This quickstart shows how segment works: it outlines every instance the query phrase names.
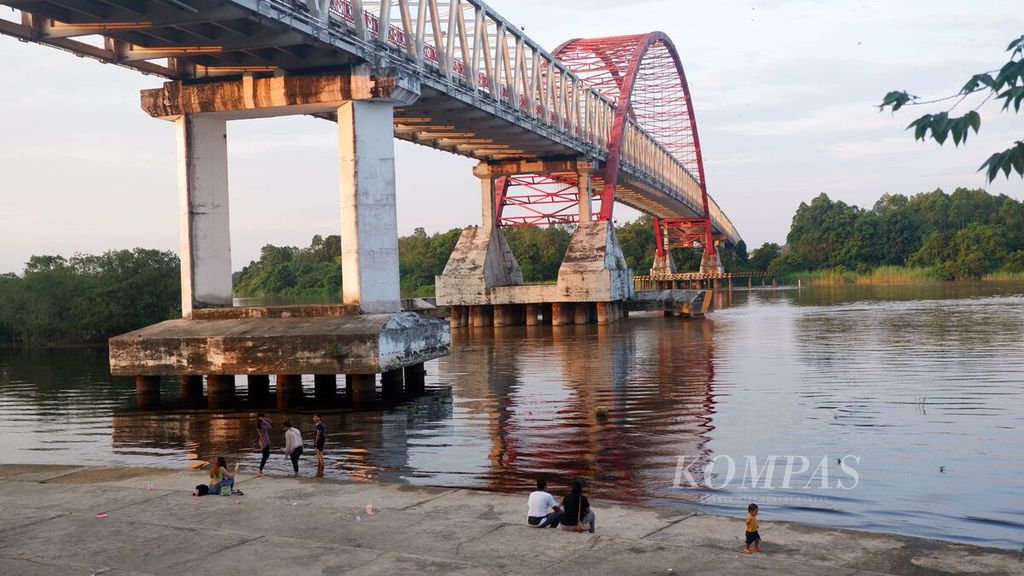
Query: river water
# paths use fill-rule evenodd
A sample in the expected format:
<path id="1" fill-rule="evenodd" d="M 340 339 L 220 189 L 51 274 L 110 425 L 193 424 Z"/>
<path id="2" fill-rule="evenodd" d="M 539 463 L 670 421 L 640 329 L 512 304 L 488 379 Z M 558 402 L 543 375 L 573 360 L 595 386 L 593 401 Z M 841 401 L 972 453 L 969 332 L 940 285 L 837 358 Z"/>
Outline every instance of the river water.
<path id="1" fill-rule="evenodd" d="M 737 291 L 716 295 L 718 309 L 702 321 L 639 314 L 612 326 L 518 327 L 455 330 L 452 355 L 428 364 L 427 384 L 439 392 L 386 410 L 355 412 L 340 408 L 321 409 L 328 431 L 326 476 L 526 492 L 537 475 L 548 475 L 557 494 L 573 476 L 586 479 L 598 510 L 602 499 L 741 516 L 750 500 L 760 504 L 763 521 L 785 520 L 955 540 L 1014 549 L 1024 544 L 1024 284 L 984 283 Z M 176 385 L 165 385 L 163 408 L 138 410 L 131 380 L 108 376 L 105 348 L 0 351 L 0 461 L 193 467 L 220 454 L 251 468 L 259 462 L 253 429 L 256 407 L 248 407 L 241 378 L 236 407 L 218 410 L 185 407 L 175 400 Z M 279 424 L 285 417 L 297 421 L 309 442 L 314 406 L 285 413 L 273 410 L 275 449 L 283 444 Z M 274 474 L 287 472 L 290 465 L 277 449 L 268 467 Z M 303 474 L 314 474 L 313 458 L 304 458 Z"/>

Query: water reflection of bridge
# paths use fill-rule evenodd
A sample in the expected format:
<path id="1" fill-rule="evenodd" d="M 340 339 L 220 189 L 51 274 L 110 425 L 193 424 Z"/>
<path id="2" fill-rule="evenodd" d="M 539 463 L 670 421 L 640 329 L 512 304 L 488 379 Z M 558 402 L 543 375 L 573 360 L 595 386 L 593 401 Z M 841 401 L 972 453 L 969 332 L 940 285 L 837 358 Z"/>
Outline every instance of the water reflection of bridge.
<path id="1" fill-rule="evenodd" d="M 440 372 L 450 375 L 458 405 L 466 407 L 470 419 L 483 419 L 490 439 L 486 464 L 478 473 L 487 489 L 526 489 L 538 474 L 561 480 L 577 477 L 591 480 L 595 491 L 629 501 L 670 488 L 678 456 L 708 456 L 706 445 L 714 411 L 714 359 L 711 323 L 687 323 L 671 318 L 645 317 L 638 322 L 600 326 L 539 326 L 458 330 L 453 333 L 453 349 L 466 351 L 438 360 Z"/>

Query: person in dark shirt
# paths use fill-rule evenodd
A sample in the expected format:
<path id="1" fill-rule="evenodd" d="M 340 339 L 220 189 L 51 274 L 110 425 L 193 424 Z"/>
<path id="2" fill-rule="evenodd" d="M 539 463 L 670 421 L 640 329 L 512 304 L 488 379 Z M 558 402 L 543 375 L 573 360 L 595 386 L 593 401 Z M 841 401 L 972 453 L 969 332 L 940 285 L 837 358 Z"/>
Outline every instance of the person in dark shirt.
<path id="1" fill-rule="evenodd" d="M 562 509 L 561 527 L 566 530 L 579 532 L 586 531 L 594 534 L 596 527 L 596 518 L 587 498 L 583 493 L 583 483 L 579 480 L 573 480 L 571 491 L 563 500 Z"/>
<path id="2" fill-rule="evenodd" d="M 315 414 L 313 418 L 315 426 L 315 445 L 317 465 L 317 475 L 322 477 L 324 470 L 324 451 L 326 439 L 325 428 L 319 415 Z"/>

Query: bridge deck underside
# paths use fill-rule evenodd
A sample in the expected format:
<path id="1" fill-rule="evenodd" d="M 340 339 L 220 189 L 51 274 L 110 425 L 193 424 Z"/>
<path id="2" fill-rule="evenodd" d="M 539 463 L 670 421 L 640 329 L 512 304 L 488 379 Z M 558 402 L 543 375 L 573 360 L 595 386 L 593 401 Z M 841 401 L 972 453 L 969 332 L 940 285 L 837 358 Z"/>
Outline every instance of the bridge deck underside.
<path id="1" fill-rule="evenodd" d="M 43 18 L 31 25 L 0 18 L 0 33 L 40 43 L 159 76 L 184 79 L 251 71 L 256 74 L 332 72 L 364 61 L 370 49 L 339 34 L 328 37 L 312 34 L 309 25 L 282 12 L 276 18 L 256 13 L 262 8 L 253 0 L 205 0 L 138 2 L 123 0 L 0 0 L 3 4 Z M 602 163 L 607 154 L 537 119 L 504 109 L 499 103 L 456 80 L 454 84 L 435 69 L 416 71 L 422 83 L 422 97 L 410 106 L 396 110 L 395 126 L 397 138 L 485 161 L 584 157 Z M 662 218 L 699 216 L 703 211 L 684 196 L 626 166 L 618 178 L 616 201 Z M 412 65 L 391 51 L 386 57 L 407 68 Z M 599 191 L 603 185 L 599 173 L 594 186 Z M 59 26 L 51 26 L 47 19 L 59 21 Z M 102 35 L 113 42 L 96 41 Z M 711 225 L 720 231 L 717 221 Z"/>

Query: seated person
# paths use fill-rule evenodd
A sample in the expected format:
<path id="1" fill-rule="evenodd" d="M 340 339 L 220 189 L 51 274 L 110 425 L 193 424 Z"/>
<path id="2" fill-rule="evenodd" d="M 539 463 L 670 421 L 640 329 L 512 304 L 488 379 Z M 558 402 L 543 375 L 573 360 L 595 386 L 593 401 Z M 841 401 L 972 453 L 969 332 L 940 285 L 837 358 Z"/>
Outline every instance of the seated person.
<path id="1" fill-rule="evenodd" d="M 561 527 L 566 530 L 579 532 L 586 531 L 594 534 L 596 527 L 596 518 L 594 513 L 590 508 L 589 501 L 583 493 L 583 483 L 579 480 L 573 480 L 570 494 L 564 498 L 562 508 Z"/>
<path id="2" fill-rule="evenodd" d="M 234 470 L 229 472 L 227 469 L 226 459 L 222 456 L 217 458 L 215 465 L 211 466 L 209 485 L 209 494 L 221 494 L 222 488 L 227 487 L 233 489 L 234 485 L 234 477 L 238 470 L 238 463 L 235 464 Z"/>
<path id="3" fill-rule="evenodd" d="M 536 484 L 537 490 L 531 493 L 528 500 L 528 522 L 531 526 L 556 528 L 559 524 L 562 513 L 554 498 L 546 491 L 547 487 L 546 480 L 542 479 L 537 479 Z"/>

